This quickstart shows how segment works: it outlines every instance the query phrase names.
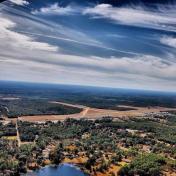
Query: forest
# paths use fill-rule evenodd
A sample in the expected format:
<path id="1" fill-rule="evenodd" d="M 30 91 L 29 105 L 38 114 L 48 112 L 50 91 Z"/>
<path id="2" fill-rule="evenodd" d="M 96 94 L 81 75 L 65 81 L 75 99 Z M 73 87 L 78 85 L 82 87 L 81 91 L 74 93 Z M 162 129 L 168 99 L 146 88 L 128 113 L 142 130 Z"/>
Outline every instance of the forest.
<path id="1" fill-rule="evenodd" d="M 35 123 L 18 121 L 18 129 L 20 140 L 20 145 L 15 137 L 16 133 L 11 134 L 5 133 L 9 128 L 14 129 L 11 131 L 15 131 L 15 125 L 12 123 L 5 125 L 1 124 L 0 154 L 0 169 L 3 174 L 15 175 L 22 172 L 27 172 L 28 169 L 36 169 L 46 165 L 55 164 L 57 165 L 64 162 L 75 163 L 86 173 L 92 176 L 98 174 L 110 175 L 131 176 L 135 175 L 146 176 L 155 176 L 162 175 L 165 173 L 172 173 L 176 172 L 176 152 L 175 148 L 176 142 L 176 123 L 171 122 L 170 118 L 164 117 L 167 122 L 157 121 L 154 122 L 154 119 L 145 119 L 141 120 L 137 119 L 133 119 L 125 121 L 115 121 L 110 117 L 104 117 L 98 120 L 94 121 L 84 119 L 78 120 L 72 119 L 68 119 L 62 122 L 59 121 L 54 123 L 49 121 L 44 123 Z M 172 119 L 176 119 L 174 115 Z"/>

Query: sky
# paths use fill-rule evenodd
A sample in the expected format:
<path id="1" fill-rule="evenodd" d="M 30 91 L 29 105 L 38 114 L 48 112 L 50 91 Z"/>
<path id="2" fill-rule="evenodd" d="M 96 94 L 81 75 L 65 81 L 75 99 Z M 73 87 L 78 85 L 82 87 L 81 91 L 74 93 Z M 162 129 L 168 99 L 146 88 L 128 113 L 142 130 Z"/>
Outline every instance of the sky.
<path id="1" fill-rule="evenodd" d="M 91 0 L 44 0 L 8 0 L 0 4 L 0 80 L 4 80 L 51 83 L 83 85 L 135 89 L 176 91 L 176 2 L 173 0 L 163 4 L 159 0 L 152 4 L 140 2 L 136 3 L 133 1 L 126 3 L 120 3 L 109 0 L 101 0 L 97 1 Z"/>

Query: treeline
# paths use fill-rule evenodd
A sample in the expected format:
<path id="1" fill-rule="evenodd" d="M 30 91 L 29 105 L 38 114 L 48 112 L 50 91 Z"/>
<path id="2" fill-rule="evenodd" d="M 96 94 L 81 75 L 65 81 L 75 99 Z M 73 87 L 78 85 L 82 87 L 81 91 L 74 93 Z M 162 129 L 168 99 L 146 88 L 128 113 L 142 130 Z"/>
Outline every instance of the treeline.
<path id="1" fill-rule="evenodd" d="M 43 99 L 19 99 L 15 100 L 2 100 L 0 103 L 2 105 L 8 108 L 9 111 L 8 116 L 10 118 L 15 118 L 19 116 L 32 115 L 61 115 L 78 113 L 82 110 L 81 109 L 75 108 L 57 104 L 49 103 L 47 100 Z"/>
<path id="2" fill-rule="evenodd" d="M 0 138 L 4 136 L 16 136 L 17 132 L 16 133 L 16 128 L 15 124 L 11 123 L 4 125 L 1 123 L 0 124 Z"/>

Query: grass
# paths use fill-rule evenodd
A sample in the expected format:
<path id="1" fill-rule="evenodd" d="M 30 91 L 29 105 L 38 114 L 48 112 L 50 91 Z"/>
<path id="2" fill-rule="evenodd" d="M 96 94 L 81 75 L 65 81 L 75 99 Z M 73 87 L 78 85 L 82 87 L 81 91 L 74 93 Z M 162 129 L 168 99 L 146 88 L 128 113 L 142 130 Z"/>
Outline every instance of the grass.
<path id="1" fill-rule="evenodd" d="M 17 140 L 17 136 L 3 136 L 2 138 L 4 139 L 11 140 Z"/>

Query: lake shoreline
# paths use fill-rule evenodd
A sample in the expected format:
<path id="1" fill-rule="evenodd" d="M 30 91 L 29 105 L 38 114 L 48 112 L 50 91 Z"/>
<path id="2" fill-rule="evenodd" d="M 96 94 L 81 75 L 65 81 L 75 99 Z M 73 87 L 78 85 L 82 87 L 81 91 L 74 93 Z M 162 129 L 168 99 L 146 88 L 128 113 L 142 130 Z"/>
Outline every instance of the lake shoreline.
<path id="1" fill-rule="evenodd" d="M 57 173 L 59 170 L 59 169 L 63 167 L 74 168 L 74 170 L 80 172 L 80 175 L 83 176 L 87 176 L 89 175 L 85 173 L 85 170 L 81 165 L 73 163 L 61 163 L 57 165 L 55 164 L 50 164 L 43 167 L 41 167 L 35 170 L 28 170 L 26 174 L 19 174 L 22 176 L 38 176 L 37 173 L 40 173 L 40 171 L 51 169 L 55 169 Z M 36 174 L 37 175 L 34 175 L 32 174 Z M 66 174 L 65 176 L 67 176 Z"/>

